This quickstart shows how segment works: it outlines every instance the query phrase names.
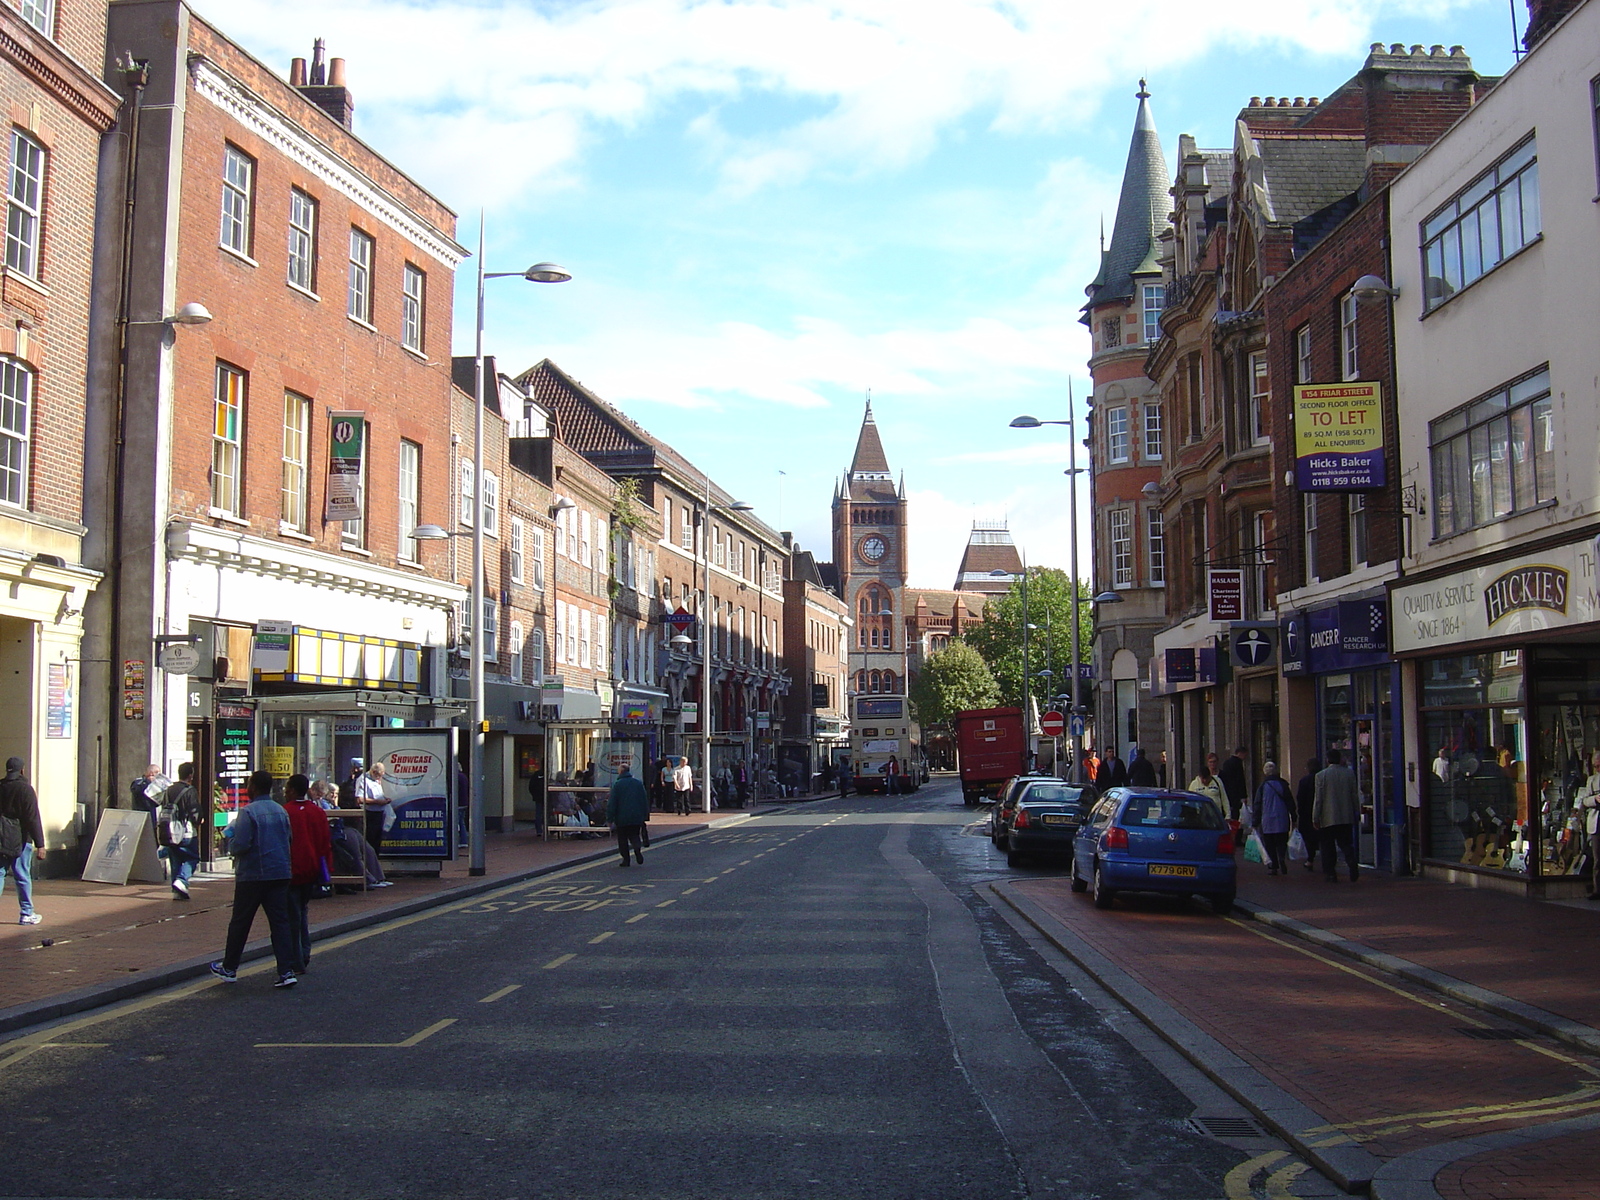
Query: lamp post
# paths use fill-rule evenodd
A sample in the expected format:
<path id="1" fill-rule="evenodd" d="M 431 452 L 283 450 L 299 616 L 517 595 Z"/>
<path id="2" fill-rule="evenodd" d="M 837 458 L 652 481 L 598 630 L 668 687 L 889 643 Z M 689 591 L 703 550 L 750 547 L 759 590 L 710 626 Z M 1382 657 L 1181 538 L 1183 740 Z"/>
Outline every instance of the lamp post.
<path id="1" fill-rule="evenodd" d="M 486 872 L 483 761 L 486 729 L 484 664 L 487 627 L 485 604 L 483 505 L 484 487 L 484 373 L 485 285 L 486 279 L 518 276 L 530 282 L 559 283 L 571 280 L 571 273 L 554 263 L 540 262 L 521 272 L 486 272 L 484 268 L 485 222 L 480 212 L 480 234 L 477 261 L 476 312 L 474 364 L 474 519 L 472 525 L 472 560 L 470 598 L 474 635 L 471 640 L 470 673 L 472 730 L 469 765 L 469 875 L 482 877 Z"/>
<path id="2" fill-rule="evenodd" d="M 1081 647 L 1080 593 L 1078 552 L 1077 475 L 1085 470 L 1076 464 L 1078 443 L 1075 434 L 1075 416 L 1074 399 L 1069 378 L 1068 385 L 1068 418 L 1064 421 L 1042 421 L 1031 416 L 1019 416 L 1010 422 L 1011 427 L 1032 429 L 1047 425 L 1064 425 L 1068 427 L 1071 464 L 1064 473 L 1069 476 L 1069 547 L 1071 586 L 1071 643 L 1070 700 L 1072 717 L 1082 718 L 1080 695 Z M 1073 778 L 1082 783 L 1083 738 L 1080 732 L 1072 732 Z M 1070 728 L 1077 730 L 1075 721 Z"/>
<path id="3" fill-rule="evenodd" d="M 1023 570 L 1019 575 L 999 569 L 990 571 L 990 577 L 1008 578 L 1021 583 L 1023 668 L 1021 683 L 1022 690 L 1021 701 L 1025 730 L 1027 762 L 1030 768 L 1035 758 L 1034 731 L 1031 703 L 1030 648 L 1030 631 L 1036 627 L 1028 622 L 1028 571 L 1024 555 L 1022 561 Z"/>
<path id="4" fill-rule="evenodd" d="M 708 475 L 704 479 L 704 502 L 701 507 L 700 526 L 700 555 L 704 584 L 701 592 L 700 637 L 701 709 L 699 715 L 701 749 L 702 797 L 703 812 L 711 813 L 713 798 L 710 765 L 711 737 L 711 695 L 710 650 L 711 635 L 710 556 L 709 536 L 711 513 L 740 513 L 752 511 L 752 505 L 736 501 L 726 506 L 714 506 L 711 502 L 711 482 Z"/>

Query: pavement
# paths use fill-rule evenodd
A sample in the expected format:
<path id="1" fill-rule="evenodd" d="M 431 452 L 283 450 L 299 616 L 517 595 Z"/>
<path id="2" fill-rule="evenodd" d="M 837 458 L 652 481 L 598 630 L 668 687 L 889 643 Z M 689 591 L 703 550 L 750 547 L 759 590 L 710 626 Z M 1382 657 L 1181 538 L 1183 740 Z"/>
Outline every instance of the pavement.
<path id="1" fill-rule="evenodd" d="M 192 900 L 176 901 L 168 884 L 109 885 L 73 879 L 35 879 L 33 904 L 44 920 L 34 927 L 14 924 L 15 894 L 8 886 L 0 901 L 0 991 L 0 1034 L 124 999 L 205 974 L 207 962 L 220 958 L 230 917 L 233 886 L 231 874 L 198 875 L 191 884 Z M 438 877 L 393 876 L 393 886 L 315 901 L 311 912 L 313 940 L 320 940 L 570 866 L 615 855 L 613 839 L 564 837 L 541 840 L 532 825 L 514 832 L 487 834 L 484 877 L 470 876 L 466 856 L 444 863 Z M 742 809 L 721 809 L 709 814 L 651 814 L 651 840 L 675 837 L 785 806 L 770 803 Z M 246 948 L 246 963 L 270 953 L 264 917 L 258 917 L 255 931 L 261 935 Z"/>
<path id="2" fill-rule="evenodd" d="M 1600 956 L 1600 905 L 1552 904 L 1447 884 L 1364 872 L 1358 883 L 1331 883 L 1297 866 L 1289 877 L 1269 878 L 1260 865 L 1241 863 L 1240 902 L 1233 917 L 1218 919 L 1199 901 L 1121 896 L 1111 911 L 1096 911 L 1086 895 L 1071 894 L 1065 873 L 1023 873 L 991 888 L 1174 1047 L 1341 1187 L 1385 1200 L 1528 1200 L 1596 1194 L 1594 1163 L 1600 1151 L 1600 996 L 1593 969 Z"/>

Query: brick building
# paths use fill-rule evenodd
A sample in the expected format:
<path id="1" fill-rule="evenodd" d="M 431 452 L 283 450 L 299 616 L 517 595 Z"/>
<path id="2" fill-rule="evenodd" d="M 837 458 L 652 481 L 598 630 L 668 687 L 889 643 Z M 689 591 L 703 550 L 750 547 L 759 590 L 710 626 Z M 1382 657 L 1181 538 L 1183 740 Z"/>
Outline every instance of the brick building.
<path id="1" fill-rule="evenodd" d="M 824 762 L 834 763 L 848 752 L 849 698 L 848 660 L 853 622 L 847 605 L 828 585 L 814 555 L 785 538 L 788 550 L 787 575 L 784 581 L 783 640 L 785 667 L 794 685 L 781 736 L 781 754 L 798 765 L 793 775 L 804 784 L 820 771 Z"/>
<path id="2" fill-rule="evenodd" d="M 223 743 L 245 750 L 241 762 L 341 778 L 362 750 L 362 729 L 397 718 L 435 723 L 455 710 L 444 694 L 444 650 L 465 589 L 429 573 L 432 554 L 410 536 L 419 524 L 449 524 L 454 460 L 450 368 L 452 275 L 466 252 L 454 241 L 454 214 L 352 134 L 353 103 L 340 60 L 292 63 L 288 83 L 177 0 L 119 0 L 110 7 L 108 46 L 148 66 L 148 85 L 136 93 L 128 77 L 114 72 L 110 81 L 128 96 L 120 132 L 132 155 L 112 173 L 132 182 L 125 325 L 110 312 L 96 331 L 108 379 L 120 331 L 128 336 L 124 385 L 91 411 L 87 434 L 91 560 L 111 576 L 91 610 L 85 657 L 109 664 L 85 682 L 85 719 L 110 733 L 105 763 L 85 757 L 82 793 L 114 800 L 147 763 L 197 762 L 205 796 Z M 179 639 L 199 647 L 201 666 L 190 676 L 167 675 L 155 668 L 160 646 Z M 269 653 L 251 638 L 262 620 L 291 630 L 283 652 Z M 101 224 L 120 228 L 124 195 L 115 187 L 101 193 Z M 204 304 L 213 320 L 175 329 L 162 323 L 187 304 Z M 222 779 L 224 808 L 233 803 L 241 780 L 237 769 Z"/>
<path id="3" fill-rule="evenodd" d="M 83 66 L 104 61 L 106 0 L 61 0 L 53 5 L 0 6 L 0 89 L 9 119 L 6 148 L 9 164 L 7 239 L 0 281 L 0 586 L 0 666 L 9 682 L 0 711 L 0 733 L 9 754 L 22 756 L 39 795 L 48 849 L 72 844 L 81 828 L 77 765 L 94 736 L 84 737 L 83 612 L 101 580 L 85 547 L 83 431 L 86 407 L 94 261 L 94 201 L 103 140 L 119 118 L 120 97 Z"/>
<path id="4" fill-rule="evenodd" d="M 832 507 L 833 557 L 840 595 L 853 615 L 855 641 L 850 651 L 851 689 L 857 693 L 906 694 L 908 686 L 909 659 L 903 631 L 908 570 L 908 504 L 903 485 L 895 484 L 868 400 L 851 464 L 836 490 Z"/>

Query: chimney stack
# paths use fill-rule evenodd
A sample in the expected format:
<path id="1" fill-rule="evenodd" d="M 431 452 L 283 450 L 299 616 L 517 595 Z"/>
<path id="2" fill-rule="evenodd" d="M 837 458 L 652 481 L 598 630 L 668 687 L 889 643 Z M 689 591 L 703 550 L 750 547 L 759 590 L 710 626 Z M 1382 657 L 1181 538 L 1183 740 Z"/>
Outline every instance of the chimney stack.
<path id="1" fill-rule="evenodd" d="M 292 59 L 289 84 L 346 128 L 352 128 L 354 105 L 353 97 L 346 85 L 345 59 L 339 58 L 325 60 L 325 39 L 317 38 L 314 43 L 313 55 L 308 70 L 305 58 Z"/>
<path id="2" fill-rule="evenodd" d="M 1526 0 L 1529 14 L 1529 24 L 1523 38 L 1524 47 L 1530 50 L 1562 19 L 1578 6 L 1580 0 Z"/>

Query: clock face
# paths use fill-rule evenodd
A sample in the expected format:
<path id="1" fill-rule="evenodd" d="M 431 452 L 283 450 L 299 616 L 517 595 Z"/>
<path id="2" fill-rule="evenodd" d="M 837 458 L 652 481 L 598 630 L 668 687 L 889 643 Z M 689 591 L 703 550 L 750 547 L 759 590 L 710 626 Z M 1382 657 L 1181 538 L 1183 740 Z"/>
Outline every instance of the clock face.
<path id="1" fill-rule="evenodd" d="M 867 562 L 876 563 L 882 560 L 887 552 L 887 544 L 883 538 L 873 534 L 862 540 L 859 547 L 860 554 Z"/>

